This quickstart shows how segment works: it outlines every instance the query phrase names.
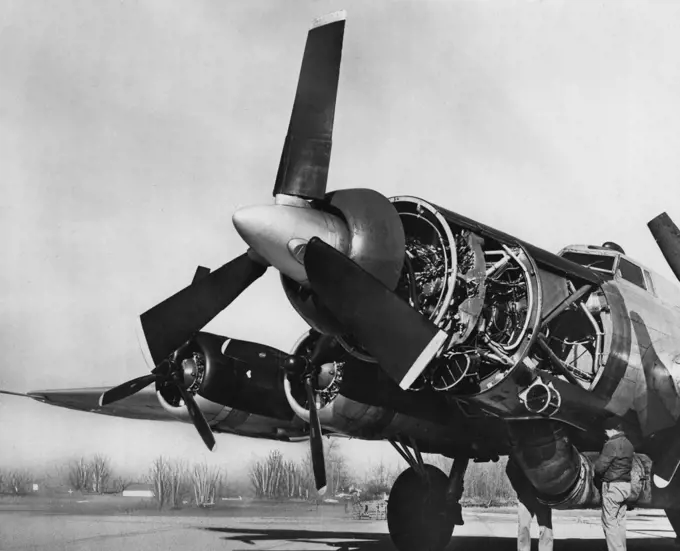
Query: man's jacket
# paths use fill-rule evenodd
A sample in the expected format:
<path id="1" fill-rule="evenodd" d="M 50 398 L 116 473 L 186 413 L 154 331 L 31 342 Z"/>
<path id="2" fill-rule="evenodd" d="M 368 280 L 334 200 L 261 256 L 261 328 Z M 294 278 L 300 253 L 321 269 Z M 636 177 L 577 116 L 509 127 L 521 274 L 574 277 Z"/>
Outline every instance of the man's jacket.
<path id="1" fill-rule="evenodd" d="M 594 464 L 595 473 L 601 476 L 603 481 L 609 482 L 622 481 L 630 481 L 634 449 L 631 443 L 624 434 L 618 433 L 606 442 L 600 455 Z"/>

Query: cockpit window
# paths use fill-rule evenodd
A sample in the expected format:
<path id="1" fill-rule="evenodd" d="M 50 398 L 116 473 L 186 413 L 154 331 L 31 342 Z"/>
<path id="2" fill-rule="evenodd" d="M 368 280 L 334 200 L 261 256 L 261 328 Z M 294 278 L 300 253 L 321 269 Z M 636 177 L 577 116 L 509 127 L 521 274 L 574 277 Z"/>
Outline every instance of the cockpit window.
<path id="1" fill-rule="evenodd" d="M 646 286 L 648 291 L 649 291 L 654 294 L 655 294 L 655 289 L 653 279 L 649 271 L 645 270 L 644 270 Z"/>
<path id="2" fill-rule="evenodd" d="M 563 252 L 562 257 L 596 271 L 612 274 L 614 269 L 615 256 L 607 256 L 594 254 L 571 252 Z"/>
<path id="3" fill-rule="evenodd" d="M 622 278 L 644 289 L 646 289 L 643 273 L 641 268 L 633 264 L 624 258 L 621 258 L 619 265 L 619 271 Z"/>

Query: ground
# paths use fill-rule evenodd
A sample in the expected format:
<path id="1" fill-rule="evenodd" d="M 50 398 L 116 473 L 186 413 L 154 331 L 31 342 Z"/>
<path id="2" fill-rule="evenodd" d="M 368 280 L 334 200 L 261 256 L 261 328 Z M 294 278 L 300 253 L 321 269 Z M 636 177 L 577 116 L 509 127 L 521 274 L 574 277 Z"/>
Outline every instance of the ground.
<path id="1" fill-rule="evenodd" d="M 133 549 L 143 551 L 185 551 L 192 549 L 231 551 L 276 549 L 282 551 L 393 551 L 385 521 L 358 521 L 350 519 L 343 505 L 310 505 L 306 503 L 277 504 L 249 502 L 222 504 L 214 509 L 169 511 L 160 512 L 153 509 L 152 503 L 97 496 L 80 496 L 69 498 L 0 499 L 0 547 L 3 551 L 18 550 L 83 551 L 93 549 L 108 551 Z M 480 549 L 515 551 L 516 513 L 514 508 L 469 508 L 464 511 L 465 525 L 456 529 L 447 551 L 470 551 Z M 605 545 L 597 511 L 565 511 L 555 513 L 554 523 L 556 538 L 555 551 L 604 551 Z M 674 550 L 674 533 L 661 510 L 634 510 L 628 517 L 628 550 Z"/>

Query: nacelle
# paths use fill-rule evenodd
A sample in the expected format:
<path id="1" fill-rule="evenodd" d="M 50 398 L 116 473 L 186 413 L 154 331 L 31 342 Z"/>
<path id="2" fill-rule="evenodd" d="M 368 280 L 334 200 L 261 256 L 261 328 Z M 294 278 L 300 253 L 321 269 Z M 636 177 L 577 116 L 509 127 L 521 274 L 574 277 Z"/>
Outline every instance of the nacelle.
<path id="1" fill-rule="evenodd" d="M 183 354 L 183 365 L 187 365 L 190 370 L 185 373 L 185 378 L 191 377 L 193 381 L 187 390 L 193 394 L 198 405 L 209 423 L 217 430 L 230 431 L 252 425 L 258 432 L 266 424 L 264 420 L 280 420 L 285 425 L 295 418 L 284 396 L 282 374 L 278 368 L 268 369 L 265 365 L 255 369 L 224 354 L 223 351 L 228 349 L 231 339 L 221 336 L 199 331 Z M 162 407 L 176 418 L 191 423 L 189 415 L 177 387 L 168 385 L 157 389 L 157 396 Z"/>
<path id="2" fill-rule="evenodd" d="M 506 444 L 505 428 L 502 422 L 486 416 L 477 409 L 462 409 L 459 404 L 453 403 L 443 394 L 428 390 L 416 393 L 403 390 L 376 365 L 355 358 L 340 346 L 336 346 L 323 359 L 316 386 L 315 399 L 321 424 L 324 428 L 350 436 L 365 439 L 387 439 L 414 438 L 423 452 L 436 453 L 452 456 L 462 450 L 474 457 L 488 459 L 497 457 L 498 450 Z M 286 397 L 291 408 L 304 422 L 309 422 L 309 406 L 301 380 L 288 376 L 284 384 Z M 309 331 L 299 339 L 291 353 L 307 357 L 314 347 L 315 337 Z"/>

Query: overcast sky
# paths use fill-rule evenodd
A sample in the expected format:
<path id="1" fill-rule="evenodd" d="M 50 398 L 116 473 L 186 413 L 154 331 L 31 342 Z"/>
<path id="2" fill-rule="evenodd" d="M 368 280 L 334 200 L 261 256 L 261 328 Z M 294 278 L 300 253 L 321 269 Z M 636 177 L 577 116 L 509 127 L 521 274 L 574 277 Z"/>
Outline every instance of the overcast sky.
<path id="1" fill-rule="evenodd" d="M 230 221 L 238 206 L 269 202 L 288 121 L 307 31 L 312 18 L 344 7 L 348 13 L 328 189 L 370 186 L 387 196 L 412 193 L 554 251 L 569 243 L 619 242 L 630 254 L 666 276 L 672 276 L 646 228 L 647 221 L 664 210 L 680 222 L 680 33 L 680 3 L 638 1 L 472 1 L 424 2 L 196 0 L 180 3 L 136 0 L 0 2 L 0 235 L 1 242 L 0 305 L 2 313 L 0 387 L 11 390 L 114 385 L 147 372 L 136 342 L 135 321 L 139 314 L 189 283 L 198 264 L 216 268 L 246 250 Z M 0 464 L 42 462 L 88 451 L 108 453 L 121 465 L 137 465 L 161 452 L 199 458 L 207 454 L 191 426 L 122 420 L 52 408 L 18 398 L 0 397 Z M 273 271 L 255 284 L 207 329 L 288 349 L 306 327 L 288 304 Z M 211 459 L 231 465 L 252 453 L 265 453 L 271 444 L 218 435 L 219 450 Z M 288 446 L 290 454 L 303 454 L 306 445 Z M 367 449 L 344 442 L 349 454 Z"/>

